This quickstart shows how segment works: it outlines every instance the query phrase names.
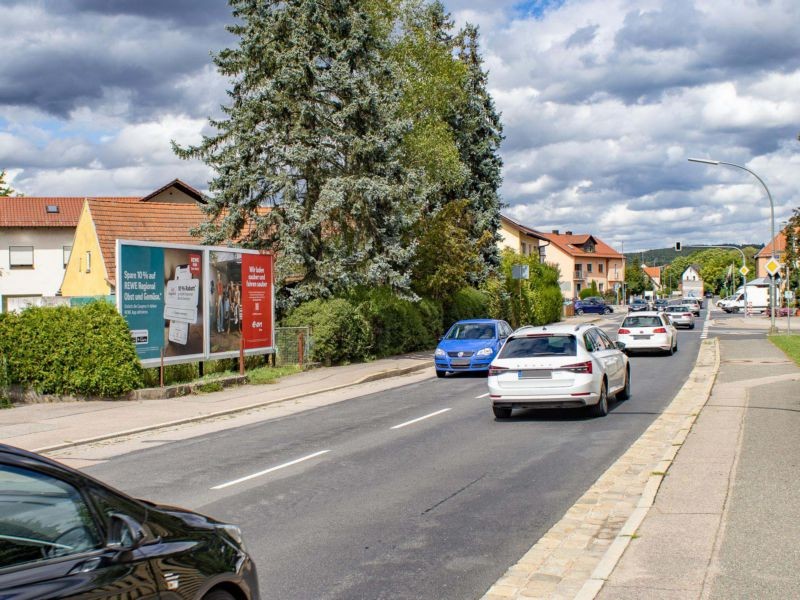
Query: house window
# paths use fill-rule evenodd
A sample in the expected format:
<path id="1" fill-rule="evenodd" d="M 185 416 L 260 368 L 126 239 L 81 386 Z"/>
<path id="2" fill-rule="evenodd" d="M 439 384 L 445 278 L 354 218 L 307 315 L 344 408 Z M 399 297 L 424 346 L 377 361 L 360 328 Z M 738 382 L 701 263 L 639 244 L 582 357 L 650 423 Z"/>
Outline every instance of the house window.
<path id="1" fill-rule="evenodd" d="M 540 264 L 545 262 L 546 251 L 545 250 L 546 246 L 543 245 L 538 247 L 539 257 Z"/>
<path id="2" fill-rule="evenodd" d="M 592 273 L 593 267 L 592 263 L 587 263 L 587 271 L 588 273 Z"/>
<path id="3" fill-rule="evenodd" d="M 576 263 L 575 266 L 575 270 L 578 272 L 582 271 L 582 264 L 580 263 Z"/>
<path id="4" fill-rule="evenodd" d="M 600 292 L 603 292 L 604 290 L 604 283 L 600 282 L 598 284 L 598 288 Z"/>
<path id="5" fill-rule="evenodd" d="M 12 268 L 33 268 L 34 250 L 33 246 L 9 246 L 9 266 Z"/>
<path id="6" fill-rule="evenodd" d="M 63 246 L 62 248 L 63 260 L 63 264 L 65 268 L 66 268 L 69 262 L 70 256 L 71 256 L 72 246 Z"/>
<path id="7" fill-rule="evenodd" d="M 598 264 L 598 269 L 599 273 L 603 273 L 604 269 L 604 265 L 601 263 Z"/>
<path id="8" fill-rule="evenodd" d="M 85 272 L 90 274 L 91 270 L 91 251 L 87 251 L 85 257 L 86 266 L 85 267 Z"/>

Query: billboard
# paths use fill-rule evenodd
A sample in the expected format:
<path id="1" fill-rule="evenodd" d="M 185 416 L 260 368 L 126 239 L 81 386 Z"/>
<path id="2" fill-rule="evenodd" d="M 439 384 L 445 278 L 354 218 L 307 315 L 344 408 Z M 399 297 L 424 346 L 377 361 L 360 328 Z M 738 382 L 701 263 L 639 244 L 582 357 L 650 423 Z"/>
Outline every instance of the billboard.
<path id="1" fill-rule="evenodd" d="M 252 250 L 117 240 L 117 308 L 128 323 L 137 353 L 144 367 L 160 364 L 162 352 L 165 364 L 171 364 L 237 356 L 242 347 L 248 355 L 274 352 L 273 333 L 273 268 L 272 255 Z"/>

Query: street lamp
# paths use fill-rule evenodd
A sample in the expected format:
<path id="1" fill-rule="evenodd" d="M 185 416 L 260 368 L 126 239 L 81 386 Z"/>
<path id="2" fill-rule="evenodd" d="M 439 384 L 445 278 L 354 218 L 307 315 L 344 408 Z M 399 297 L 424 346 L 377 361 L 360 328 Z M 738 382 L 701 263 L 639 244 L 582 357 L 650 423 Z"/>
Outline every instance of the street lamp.
<path id="1" fill-rule="evenodd" d="M 768 188 L 763 180 L 753 171 L 741 165 L 732 163 L 709 159 L 689 158 L 689 162 L 694 162 L 716 166 L 720 165 L 729 166 L 741 169 L 751 174 L 759 181 L 766 191 L 770 203 L 771 219 L 771 236 L 772 254 L 771 258 L 775 260 L 775 228 L 774 203 Z M 774 333 L 777 331 L 775 323 L 775 280 L 773 276 L 770 276 L 770 333 Z"/>

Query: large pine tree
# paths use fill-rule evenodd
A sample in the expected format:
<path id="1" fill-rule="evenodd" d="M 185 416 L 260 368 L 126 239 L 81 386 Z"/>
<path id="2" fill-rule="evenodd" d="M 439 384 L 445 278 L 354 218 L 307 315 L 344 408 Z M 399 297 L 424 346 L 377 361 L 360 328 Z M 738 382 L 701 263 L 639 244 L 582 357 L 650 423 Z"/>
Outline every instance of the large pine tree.
<path id="1" fill-rule="evenodd" d="M 483 68 L 483 61 L 480 55 L 477 28 L 468 24 L 460 34 L 458 58 L 466 65 L 468 75 L 465 83 L 466 93 L 466 103 L 456 112 L 453 127 L 462 162 L 468 171 L 464 185 L 460 192 L 461 197 L 468 199 L 474 218 L 474 225 L 470 237 L 473 243 L 489 233 L 493 243 L 481 244 L 481 250 L 485 265 L 496 268 L 500 263 L 498 249 L 501 201 L 499 191 L 502 181 L 502 160 L 498 151 L 503 138 L 501 120 L 488 89 L 488 77 Z M 486 277 L 485 271 L 480 277 Z"/>
<path id="2" fill-rule="evenodd" d="M 401 162 L 401 143 L 409 124 L 398 115 L 399 88 L 385 50 L 385 41 L 368 9 L 367 0 L 229 0 L 238 23 L 227 28 L 239 38 L 237 46 L 222 51 L 213 58 L 220 72 L 231 79 L 230 105 L 223 108 L 226 117 L 210 122 L 218 133 L 204 139 L 198 146 L 174 149 L 183 158 L 200 158 L 214 168 L 208 222 L 201 228 L 207 243 L 222 243 L 238 237 L 246 246 L 276 250 L 278 281 L 292 280 L 283 302 L 292 305 L 309 298 L 324 297 L 359 284 L 388 285 L 403 292 L 409 289 L 408 267 L 415 248 L 408 234 L 416 214 L 413 174 Z"/>

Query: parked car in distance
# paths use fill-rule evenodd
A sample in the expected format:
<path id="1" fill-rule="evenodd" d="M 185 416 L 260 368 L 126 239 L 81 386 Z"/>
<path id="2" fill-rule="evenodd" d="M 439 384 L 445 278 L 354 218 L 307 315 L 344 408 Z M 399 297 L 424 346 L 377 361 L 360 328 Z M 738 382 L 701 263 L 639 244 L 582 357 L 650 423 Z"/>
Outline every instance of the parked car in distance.
<path id="1" fill-rule="evenodd" d="M 239 528 L 187 510 L 134 499 L 76 470 L 45 457 L 0 443 L 0 596 L 5 600 L 43 598 L 159 598 L 203 600 L 225 600 L 258 599 L 259 593 L 255 566 L 245 549 Z"/>
<path id="2" fill-rule="evenodd" d="M 650 310 L 650 306 L 648 302 L 640 298 L 633 298 L 629 303 L 627 307 L 629 312 L 633 312 L 646 311 Z"/>
<path id="3" fill-rule="evenodd" d="M 581 315 L 586 313 L 609 314 L 613 312 L 612 307 L 607 305 L 602 298 L 593 296 L 575 302 L 574 305 L 575 315 Z"/>
<path id="4" fill-rule="evenodd" d="M 624 343 L 625 353 L 630 353 L 635 350 L 658 350 L 671 355 L 678 350 L 678 335 L 677 330 L 665 313 L 650 311 L 627 316 L 618 331 L 618 341 Z"/>
<path id="5" fill-rule="evenodd" d="M 613 342 L 601 328 L 589 324 L 579 325 L 556 324 L 536 327 L 523 327 L 514 332 L 506 341 L 498 356 L 493 360 L 489 370 L 488 384 L 493 413 L 497 419 L 510 418 L 513 408 L 571 408 L 588 407 L 594 416 L 605 416 L 608 412 L 608 398 L 615 395 L 620 401 L 629 398 L 631 377 L 628 359 L 621 350 L 621 345 Z"/>
<path id="6" fill-rule="evenodd" d="M 505 321 L 490 319 L 472 319 L 459 321 L 453 324 L 445 335 L 440 341 L 434 353 L 434 364 L 437 376 L 441 378 L 449 372 L 488 372 L 489 366 L 507 337 L 512 333 L 512 329 Z"/>
<path id="7" fill-rule="evenodd" d="M 702 306 L 697 298 L 685 298 L 681 300 L 681 305 L 690 306 L 694 315 L 695 316 L 699 317 L 701 312 Z"/>
<path id="8" fill-rule="evenodd" d="M 695 324 L 694 319 L 693 307 L 686 305 L 673 305 L 665 307 L 664 312 L 676 327 L 685 327 L 689 329 L 694 329 Z"/>

